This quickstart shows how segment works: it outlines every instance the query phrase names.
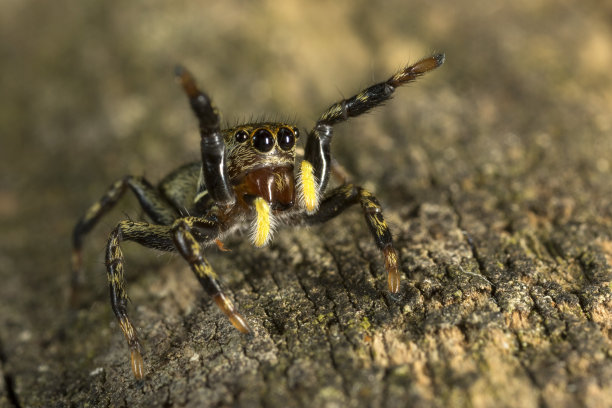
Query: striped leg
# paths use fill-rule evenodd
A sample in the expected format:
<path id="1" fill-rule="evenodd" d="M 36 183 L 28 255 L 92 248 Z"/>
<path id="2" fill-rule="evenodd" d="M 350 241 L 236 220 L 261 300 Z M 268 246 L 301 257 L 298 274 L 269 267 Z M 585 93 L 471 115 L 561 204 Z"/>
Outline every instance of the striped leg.
<path id="1" fill-rule="evenodd" d="M 142 379 L 144 375 L 144 364 L 142 356 L 142 348 L 134 328 L 128 316 L 127 310 L 128 298 L 124 274 L 124 259 L 120 246 L 120 242 L 129 240 L 137 242 L 145 246 L 161 250 L 171 251 L 174 247 L 170 234 L 170 227 L 155 225 L 142 222 L 123 221 L 118 224 L 109 237 L 106 254 L 106 262 L 110 292 L 111 306 L 129 346 L 131 355 L 131 366 L 136 379 Z"/>
<path id="2" fill-rule="evenodd" d="M 193 217 L 188 217 L 177 220 L 172 227 L 172 238 L 177 249 L 187 261 L 207 294 L 210 295 L 220 309 L 229 319 L 236 329 L 243 333 L 252 333 L 246 321 L 237 311 L 230 300 L 224 295 L 217 280 L 217 276 L 210 264 L 203 256 L 201 246 L 194 236 L 202 231 L 209 231 L 212 233 L 208 237 L 215 236 L 218 229 L 218 225 L 210 221 L 204 219 Z"/>
<path id="3" fill-rule="evenodd" d="M 147 180 L 141 177 L 127 176 L 114 183 L 102 198 L 91 206 L 75 226 L 73 232 L 72 280 L 71 302 L 74 306 L 77 302 L 77 293 L 82 281 L 82 256 L 81 254 L 84 236 L 96 225 L 103 215 L 110 211 L 122 196 L 128 187 L 132 190 L 147 215 L 157 224 L 168 225 L 172 223 L 177 216 L 176 212 L 171 206 Z"/>
<path id="4" fill-rule="evenodd" d="M 331 191 L 329 195 L 322 201 L 316 213 L 305 216 L 305 221 L 309 224 L 313 224 L 322 223 L 336 216 L 353 204 L 360 203 L 365 216 L 366 221 L 378 247 L 382 252 L 385 261 L 385 265 L 388 275 L 388 288 L 391 293 L 398 293 L 400 286 L 400 277 L 398 267 L 398 258 L 395 250 L 393 246 L 392 235 L 384 219 L 381 207 L 377 199 L 369 192 L 360 187 L 349 184 L 345 184 Z"/>
<path id="5" fill-rule="evenodd" d="M 201 254 L 201 247 L 198 241 L 210 241 L 218 235 L 219 227 L 215 222 L 200 218 L 192 217 L 178 219 L 172 226 L 155 225 L 142 222 L 124 221 L 120 222 L 111 234 L 107 245 L 106 260 L 112 310 L 117 318 L 121 329 L 127 341 L 131 357 L 131 367 L 136 378 L 141 379 L 144 375 L 144 363 L 142 355 L 142 348 L 135 329 L 128 316 L 127 310 L 128 298 L 124 274 L 124 260 L 120 245 L 121 241 L 134 241 L 144 246 L 164 251 L 178 250 L 188 262 L 202 286 L 238 330 L 244 333 L 249 333 L 250 329 L 244 319 L 236 310 L 229 299 L 223 294 L 217 280 L 216 275 L 209 263 Z"/>
<path id="6" fill-rule="evenodd" d="M 444 54 L 438 54 L 423 59 L 401 70 L 384 82 L 373 85 L 361 91 L 356 95 L 333 104 L 323 113 L 308 136 L 305 148 L 304 160 L 302 164 L 299 185 L 303 188 L 300 192 L 306 199 L 305 207 L 309 213 L 313 213 L 318 205 L 318 199 L 325 190 L 329 179 L 331 157 L 330 152 L 330 146 L 333 133 L 333 126 L 349 119 L 363 114 L 380 105 L 391 98 L 397 87 L 413 81 L 419 77 L 443 64 L 445 59 Z M 308 189 L 310 180 L 313 180 L 312 185 L 313 193 L 309 198 Z"/>

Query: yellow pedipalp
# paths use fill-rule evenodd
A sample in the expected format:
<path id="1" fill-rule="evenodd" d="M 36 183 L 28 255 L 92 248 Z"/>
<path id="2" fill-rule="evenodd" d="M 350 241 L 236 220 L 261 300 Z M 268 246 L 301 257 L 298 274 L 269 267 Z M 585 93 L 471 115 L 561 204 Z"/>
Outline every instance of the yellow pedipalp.
<path id="1" fill-rule="evenodd" d="M 307 212 L 312 213 L 318 208 L 318 198 L 316 182 L 314 175 L 314 169 L 312 164 L 306 160 L 303 160 L 301 164 L 299 186 L 300 184 L 300 193 L 302 200 Z"/>
<path id="2" fill-rule="evenodd" d="M 257 213 L 251 236 L 254 246 L 261 247 L 267 243 L 271 235 L 271 222 L 270 218 L 271 212 L 269 204 L 261 197 L 257 197 L 254 201 L 255 209 Z"/>

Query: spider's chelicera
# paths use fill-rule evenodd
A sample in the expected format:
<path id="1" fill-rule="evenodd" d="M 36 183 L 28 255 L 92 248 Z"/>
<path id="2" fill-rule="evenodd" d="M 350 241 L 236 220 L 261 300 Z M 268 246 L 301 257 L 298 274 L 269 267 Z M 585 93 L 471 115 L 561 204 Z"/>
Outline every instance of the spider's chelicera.
<path id="1" fill-rule="evenodd" d="M 373 195 L 361 187 L 346 183 L 326 193 L 332 165 L 330 149 L 334 125 L 360 115 L 390 99 L 396 89 L 444 63 L 444 54 L 436 54 L 401 70 L 386 81 L 370 86 L 352 97 L 333 104 L 320 117 L 311 131 L 307 134 L 303 158 L 296 167 L 296 144 L 300 138 L 298 128 L 292 124 L 267 122 L 246 124 L 221 130 L 218 113 L 207 94 L 199 89 L 190 73 L 182 67 L 177 68 L 176 75 L 199 122 L 201 137 L 201 162 L 184 165 L 166 177 L 155 187 L 142 177 L 127 176 L 114 183 L 104 196 L 90 208 L 75 226 L 73 234 L 73 269 L 76 283 L 81 272 L 81 250 L 84 237 L 113 206 L 129 187 L 152 222 L 121 221 L 110 234 L 106 251 L 106 262 L 112 307 L 131 352 L 131 364 L 134 375 L 139 379 L 144 375 L 142 348 L 127 312 L 128 297 L 124 277 L 124 261 L 120 245 L 121 241 L 134 241 L 144 246 L 164 251 L 178 251 L 188 263 L 206 292 L 241 333 L 251 332 L 248 324 L 221 290 L 215 272 L 204 256 L 203 249 L 215 244 L 223 248 L 221 239 L 234 230 L 249 225 L 252 244 L 260 248 L 269 242 L 276 227 L 283 225 L 310 225 L 322 223 L 336 216 L 352 204 L 360 204 L 376 244 L 382 253 L 388 277 L 388 290 L 395 294 L 401 289 L 397 255 L 379 203 Z"/>

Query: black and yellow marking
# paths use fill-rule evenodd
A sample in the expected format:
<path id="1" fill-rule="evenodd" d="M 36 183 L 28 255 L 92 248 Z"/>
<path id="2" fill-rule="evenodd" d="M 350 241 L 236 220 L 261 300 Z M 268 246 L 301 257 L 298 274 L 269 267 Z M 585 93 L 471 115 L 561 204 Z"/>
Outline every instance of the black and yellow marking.
<path id="1" fill-rule="evenodd" d="M 124 241 L 134 241 L 151 248 L 167 251 L 178 249 L 181 254 L 188 262 L 201 285 L 237 329 L 245 334 L 251 331 L 245 320 L 237 311 L 231 302 L 223 293 L 217 281 L 217 276 L 208 261 L 203 257 L 201 246 L 198 241 L 214 241 L 214 237 L 218 236 L 218 224 L 207 219 L 195 217 L 188 217 L 177 220 L 172 226 L 155 225 L 142 222 L 121 221 L 111 234 L 107 245 L 106 260 L 111 301 L 111 306 L 129 346 L 131 355 L 132 368 L 136 378 L 142 378 L 144 371 L 144 365 L 142 355 L 142 349 L 135 329 L 128 316 L 127 308 L 128 297 L 124 273 L 124 260 L 120 245 Z"/>
<path id="2" fill-rule="evenodd" d="M 127 176 L 113 184 L 102 198 L 90 207 L 76 225 L 73 232 L 73 293 L 81 271 L 81 250 L 84 237 L 115 204 L 129 186 L 152 223 L 127 221 L 120 222 L 110 235 L 106 252 L 106 263 L 112 308 L 130 349 L 132 371 L 138 380 L 144 377 L 144 361 L 138 335 L 127 314 L 128 297 L 124 273 L 124 262 L 120 244 L 124 241 L 134 241 L 144 246 L 164 251 L 178 251 L 189 264 L 200 284 L 236 328 L 243 333 L 251 332 L 247 323 L 221 289 L 217 275 L 203 254 L 203 247 L 216 245 L 223 250 L 222 235 L 251 221 L 254 246 L 263 246 L 270 240 L 276 221 L 288 224 L 314 224 L 324 222 L 336 216 L 350 206 L 359 203 L 376 244 L 382 253 L 388 276 L 388 290 L 396 294 L 401 287 L 397 253 L 393 247 L 392 235 L 386 223 L 379 203 L 371 193 L 351 184 L 342 185 L 324 196 L 331 172 L 335 171 L 341 180 L 346 180 L 346 174 L 332 161 L 330 149 L 334 125 L 366 112 L 388 100 L 397 88 L 438 67 L 444 62 L 444 54 L 439 54 L 421 60 L 399 71 L 386 81 L 370 86 L 351 97 L 332 104 L 320 117 L 308 135 L 297 180 L 293 178 L 298 130 L 294 125 L 277 122 L 261 122 L 240 125 L 221 131 L 219 114 L 208 95 L 199 90 L 192 75 L 182 67 L 177 68 L 176 75 L 199 122 L 201 162 L 184 165 L 163 179 L 155 188 L 143 178 Z M 298 188 L 299 206 L 294 205 L 295 184 Z"/>
<path id="3" fill-rule="evenodd" d="M 82 260 L 81 251 L 84 236 L 95 227 L 104 214 L 112 209 L 128 188 L 134 193 L 144 211 L 155 224 L 168 225 L 178 216 L 177 212 L 167 200 L 144 177 L 126 176 L 111 185 L 107 192 L 87 210 L 85 214 L 76 224 L 73 231 L 73 253 L 72 257 L 71 302 L 74 306 L 77 302 L 79 287 L 83 281 L 82 272 Z"/>
<path id="4" fill-rule="evenodd" d="M 329 177 L 331 156 L 330 155 L 330 146 L 333 133 L 333 126 L 349 119 L 363 114 L 380 105 L 391 98 L 397 87 L 413 81 L 419 77 L 443 64 L 445 59 L 444 54 L 437 54 L 421 60 L 404 68 L 385 81 L 371 86 L 361 91 L 348 99 L 344 99 L 333 104 L 322 114 L 313 129 L 309 134 L 305 148 L 305 154 L 304 158 L 313 164 L 313 173 L 319 183 L 318 188 L 320 192 L 325 190 Z"/>
<path id="5" fill-rule="evenodd" d="M 218 278 L 208 261 L 203 257 L 201 245 L 194 236 L 192 232 L 194 228 L 204 229 L 207 225 L 213 231 L 219 227 L 215 224 L 202 219 L 191 217 L 186 217 L 177 221 L 172 228 L 172 234 L 175 245 L 178 250 L 188 263 L 202 286 L 208 295 L 210 295 L 221 310 L 229 319 L 236 329 L 243 333 L 250 333 L 251 331 L 245 319 L 241 316 L 228 298 L 223 294 L 220 286 L 217 280 Z"/>
<path id="6" fill-rule="evenodd" d="M 127 308 L 128 298 L 124 273 L 124 261 L 122 252 L 120 246 L 120 242 L 124 239 L 124 235 L 129 236 L 131 232 L 130 226 L 125 221 L 120 223 L 111 234 L 107 245 L 106 258 L 107 273 L 110 291 L 111 306 L 129 346 L 131 357 L 131 364 L 134 375 L 137 379 L 142 379 L 144 375 L 144 367 L 142 355 L 142 349 L 135 329 L 128 316 Z"/>
<path id="7" fill-rule="evenodd" d="M 371 86 L 363 90 L 351 97 L 335 103 L 328 108 L 321 116 L 318 123 L 322 124 L 333 125 L 346 120 L 363 114 L 390 99 L 396 88 L 415 80 L 429 71 L 438 67 L 444 63 L 445 58 L 444 54 L 437 54 L 421 60 L 404 68 L 385 81 Z"/>
<path id="8" fill-rule="evenodd" d="M 160 194 L 144 177 L 127 176 L 114 183 L 98 202 L 94 203 L 86 212 L 84 216 L 77 223 L 73 231 L 73 245 L 76 250 L 80 250 L 82 246 L 83 236 L 93 228 L 104 214 L 111 210 L 124 193 L 128 187 L 132 190 L 146 214 L 151 218 L 154 223 L 162 225 L 170 225 L 178 215 L 174 208 Z"/>
<path id="9" fill-rule="evenodd" d="M 304 218 L 307 224 L 316 224 L 325 222 L 338 215 L 350 206 L 358 203 L 361 205 L 365 218 L 367 224 L 378 248 L 382 251 L 388 276 L 388 287 L 390 292 L 397 293 L 400 287 L 400 277 L 398 267 L 398 260 L 396 252 L 393 247 L 393 241 L 391 232 L 383 216 L 382 209 L 377 199 L 368 191 L 352 184 L 345 184 L 331 191 L 321 203 L 317 212 Z"/>

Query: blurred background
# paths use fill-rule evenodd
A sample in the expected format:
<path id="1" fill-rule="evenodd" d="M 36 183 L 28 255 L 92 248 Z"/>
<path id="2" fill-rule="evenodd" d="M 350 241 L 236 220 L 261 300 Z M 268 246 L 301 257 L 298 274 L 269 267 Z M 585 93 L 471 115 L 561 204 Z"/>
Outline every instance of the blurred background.
<path id="1" fill-rule="evenodd" d="M 52 332 L 64 304 L 63 295 L 69 280 L 70 234 L 76 219 L 116 180 L 126 174 L 144 175 L 153 183 L 183 162 L 199 159 L 199 134 L 185 98 L 173 78 L 173 67 L 180 62 L 189 68 L 222 111 L 225 124 L 262 117 L 295 120 L 304 133 L 328 105 L 392 74 L 404 65 L 435 52 L 446 52 L 446 65 L 398 91 L 386 107 L 338 127 L 332 150 L 354 179 L 374 191 L 392 215 L 403 204 L 443 201 L 442 192 L 452 189 L 494 188 L 516 199 L 512 202 L 562 221 L 575 218 L 610 223 L 610 182 L 612 150 L 612 3 L 597 1 L 522 0 L 509 2 L 473 1 L 260 1 L 75 1 L 3 0 L 0 4 L 0 340 L 5 360 L 18 356 L 35 372 L 45 371 L 42 355 L 53 351 Z M 85 256 L 93 307 L 105 322 L 110 322 L 102 255 L 106 235 L 120 218 L 141 216 L 135 199 L 128 197 L 88 238 Z M 142 271 L 161 262 L 148 251 L 130 247 L 129 263 Z M 30 339 L 42 339 L 34 350 Z"/>

